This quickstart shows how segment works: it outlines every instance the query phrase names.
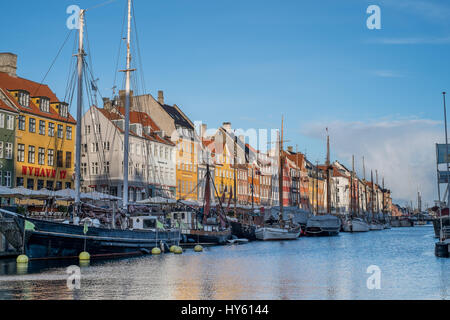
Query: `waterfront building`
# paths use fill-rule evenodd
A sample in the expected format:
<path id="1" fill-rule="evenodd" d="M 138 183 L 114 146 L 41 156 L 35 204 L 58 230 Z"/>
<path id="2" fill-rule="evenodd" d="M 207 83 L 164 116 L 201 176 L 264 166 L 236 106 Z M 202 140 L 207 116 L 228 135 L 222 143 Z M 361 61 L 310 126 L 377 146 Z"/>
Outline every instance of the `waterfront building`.
<path id="1" fill-rule="evenodd" d="M 271 192 L 272 188 L 272 158 L 266 153 L 258 151 L 258 157 L 260 172 L 260 202 L 261 206 L 272 206 L 272 196 Z"/>
<path id="2" fill-rule="evenodd" d="M 195 130 L 194 124 L 176 104 L 172 106 L 165 103 L 164 92 L 159 90 L 158 95 L 158 99 L 156 99 L 150 94 L 135 96 L 131 96 L 131 110 L 145 113 L 151 116 L 155 123 L 162 131 L 162 136 L 168 136 L 172 142 L 176 145 L 176 198 L 186 200 L 197 200 L 198 196 L 198 170 L 199 154 L 198 150 L 202 148 L 202 142 Z M 120 100 L 124 102 L 124 94 L 120 92 Z"/>
<path id="3" fill-rule="evenodd" d="M 6 129 L 16 133 L 15 150 L 10 151 L 10 145 L 5 146 L 9 148 L 4 150 L 5 154 L 14 153 L 15 167 L 15 181 L 12 183 L 12 175 L 7 177 L 8 184 L 18 187 L 22 186 L 34 190 L 46 188 L 50 190 L 58 190 L 66 188 L 73 188 L 74 176 L 75 131 L 76 122 L 69 112 L 69 104 L 61 102 L 47 85 L 18 77 L 16 73 L 17 67 L 17 55 L 4 53 L 0 55 L 0 87 L 2 99 L 7 105 L 12 106 L 18 111 L 17 120 L 11 115 L 6 115 L 5 123 Z"/>
<path id="4" fill-rule="evenodd" d="M 308 174 L 309 184 L 309 192 L 310 206 L 313 212 L 317 214 L 324 213 L 326 210 L 326 180 L 322 170 L 319 170 L 318 166 L 314 165 L 310 161 L 306 159 L 306 163 L 305 166 L 307 170 Z"/>
<path id="5" fill-rule="evenodd" d="M 124 128 L 125 124 L 123 107 L 119 106 L 104 108 L 103 109 L 93 106 L 82 117 L 82 128 L 83 132 L 81 161 L 82 191 L 98 191 L 123 198 L 123 156 Z M 130 117 L 129 164 L 128 172 L 129 176 L 129 197 L 130 203 L 158 196 L 169 198 L 175 198 L 176 189 L 175 156 L 175 146 L 167 137 L 163 135 L 161 130 L 149 115 L 143 112 L 131 111 Z"/>
<path id="6" fill-rule="evenodd" d="M 16 120 L 19 114 L 18 110 L 12 102 L 8 99 L 4 89 L 0 88 L 0 186 L 8 187 L 10 188 L 14 186 L 15 172 L 15 152 Z M 1 198 L 1 204 L 4 205 L 10 204 L 10 198 Z"/>

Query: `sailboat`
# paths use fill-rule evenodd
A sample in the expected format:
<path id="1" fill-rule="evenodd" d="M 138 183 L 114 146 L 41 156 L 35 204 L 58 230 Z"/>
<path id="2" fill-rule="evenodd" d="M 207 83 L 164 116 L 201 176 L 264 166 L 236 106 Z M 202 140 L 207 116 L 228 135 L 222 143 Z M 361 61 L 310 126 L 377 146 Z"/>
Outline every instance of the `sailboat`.
<path id="1" fill-rule="evenodd" d="M 352 170 L 350 178 L 350 216 L 344 221 L 343 228 L 343 232 L 369 232 L 369 225 L 362 218 L 355 216 L 355 195 L 354 178 L 355 174 L 354 161 L 354 157 L 353 155 L 352 164 Z M 359 193 L 359 186 L 356 187 Z M 357 206 L 359 207 L 359 203 Z"/>
<path id="2" fill-rule="evenodd" d="M 316 215 L 309 218 L 306 225 L 305 234 L 308 236 L 335 236 L 339 234 L 341 227 L 341 220 L 337 217 L 331 214 L 331 201 L 330 178 L 330 172 L 332 168 L 330 164 L 330 143 L 329 136 L 327 133 L 327 150 L 326 167 L 327 177 L 326 175 L 327 183 L 327 215 L 318 215 L 318 205 L 316 211 Z M 316 168 L 316 182 L 318 179 L 318 165 Z M 316 186 L 316 191 L 318 197 L 318 186 Z M 327 132 L 328 134 L 328 127 Z M 318 204 L 318 198 L 317 201 Z"/>
<path id="3" fill-rule="evenodd" d="M 131 216 L 128 211 L 128 157 L 130 94 L 130 68 L 131 56 L 130 52 L 131 26 L 131 0 L 128 1 L 127 69 L 126 74 L 126 98 L 124 156 L 124 194 L 122 216 L 126 222 L 121 229 L 116 229 L 114 213 L 112 219 L 112 225 L 100 225 L 87 221 L 81 224 L 79 216 L 82 212 L 82 203 L 80 199 L 81 167 L 81 124 L 83 105 L 83 76 L 86 72 L 84 58 L 84 24 L 85 10 L 80 11 L 79 47 L 77 57 L 77 70 L 78 74 L 77 93 L 76 171 L 75 176 L 75 205 L 73 219 L 64 223 L 51 221 L 32 219 L 20 214 L 0 209 L 3 219 L 9 220 L 11 224 L 16 226 L 16 232 L 7 233 L 9 243 L 21 243 L 23 254 L 27 255 L 31 260 L 45 259 L 77 258 L 82 251 L 88 251 L 92 258 L 105 258 L 121 256 L 149 254 L 154 247 L 160 247 L 164 250 L 172 245 L 179 244 L 181 237 L 179 229 L 165 228 L 157 218 L 149 215 Z"/>
<path id="4" fill-rule="evenodd" d="M 231 237 L 231 229 L 228 225 L 227 219 L 222 207 L 222 203 L 212 180 L 209 164 L 206 165 L 204 202 L 203 211 L 203 219 L 200 220 L 201 213 L 196 210 L 185 212 L 172 212 L 170 215 L 171 219 L 180 226 L 183 239 L 183 242 L 190 243 L 217 244 L 222 245 L 226 244 Z M 212 211 L 211 204 L 211 184 L 213 184 L 215 193 L 217 196 L 219 203 L 215 212 Z"/>
<path id="5" fill-rule="evenodd" d="M 284 119 L 282 119 L 282 131 L 281 138 L 278 143 L 279 147 L 279 199 L 280 211 L 278 217 L 278 221 L 270 225 L 266 224 L 261 227 L 257 227 L 255 231 L 255 235 L 258 240 L 266 241 L 273 240 L 293 240 L 297 239 L 300 235 L 301 231 L 301 227 L 298 225 L 294 225 L 291 221 L 285 222 L 283 219 L 283 183 L 284 165 L 283 142 L 283 133 Z"/>

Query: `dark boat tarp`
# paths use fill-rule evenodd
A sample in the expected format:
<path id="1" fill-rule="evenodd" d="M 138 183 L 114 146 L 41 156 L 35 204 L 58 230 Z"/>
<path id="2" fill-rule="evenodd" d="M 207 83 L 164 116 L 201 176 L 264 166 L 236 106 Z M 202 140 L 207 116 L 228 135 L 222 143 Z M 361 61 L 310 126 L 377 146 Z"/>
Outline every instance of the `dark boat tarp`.
<path id="1" fill-rule="evenodd" d="M 283 207 L 283 220 L 288 221 L 292 216 L 292 219 L 294 223 L 306 225 L 307 221 L 311 216 L 311 212 L 295 207 Z M 265 219 L 266 221 L 271 219 L 276 220 L 278 219 L 280 211 L 280 207 L 278 205 L 277 207 L 273 207 L 270 209 L 266 210 Z"/>

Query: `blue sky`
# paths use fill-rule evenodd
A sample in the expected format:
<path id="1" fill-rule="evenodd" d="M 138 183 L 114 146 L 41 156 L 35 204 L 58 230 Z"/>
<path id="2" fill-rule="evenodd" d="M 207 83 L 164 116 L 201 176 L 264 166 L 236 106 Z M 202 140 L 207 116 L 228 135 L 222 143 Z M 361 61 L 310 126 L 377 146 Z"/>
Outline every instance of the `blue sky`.
<path id="1" fill-rule="evenodd" d="M 434 152 L 433 145 L 437 139 L 443 140 L 441 91 L 449 89 L 450 3 L 436 0 L 326 0 L 320 1 L 276 0 L 213 0 L 175 0 L 161 1 L 135 0 L 136 16 L 146 90 L 156 96 L 157 90 L 164 89 L 167 103 L 179 105 L 194 120 L 204 120 L 211 128 L 230 120 L 235 128 L 275 128 L 280 126 L 281 113 L 286 117 L 286 137 L 313 161 L 325 158 L 325 127 L 330 127 L 333 156 L 348 164 L 352 152 L 359 159 L 365 154 L 369 166 L 382 172 L 400 202 L 414 198 L 418 184 L 425 196 L 424 202 L 435 199 Z M 87 9 L 107 0 L 31 1 L 0 2 L 0 12 L 9 12 L 2 20 L 0 51 L 19 54 L 19 75 L 37 81 L 42 79 L 67 35 L 66 8 L 73 3 Z M 126 0 L 118 0 L 87 12 L 88 32 L 94 70 L 103 96 L 111 97 L 115 68 Z M 45 81 L 60 98 L 64 97 L 73 45 L 72 36 Z M 370 30 L 366 27 L 367 7 L 372 4 L 380 5 L 382 30 Z M 394 168 L 388 160 L 402 153 L 404 161 L 421 162 L 412 168 L 404 169 L 404 176 L 395 176 L 400 168 Z M 405 138 L 389 150 L 378 140 L 392 138 L 390 128 L 394 126 Z M 421 132 L 430 133 L 430 140 L 417 145 Z M 398 180 L 415 187 L 404 191 Z M 418 179 L 412 169 L 428 172 Z M 378 128 L 365 139 L 365 132 Z"/>

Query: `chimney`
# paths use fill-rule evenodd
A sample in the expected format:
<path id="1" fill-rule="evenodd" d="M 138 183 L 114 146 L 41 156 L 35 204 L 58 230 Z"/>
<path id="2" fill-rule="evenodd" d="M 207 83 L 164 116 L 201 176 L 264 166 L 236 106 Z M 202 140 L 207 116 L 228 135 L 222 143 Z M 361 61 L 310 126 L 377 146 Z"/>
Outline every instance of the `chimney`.
<path id="1" fill-rule="evenodd" d="M 17 69 L 17 55 L 16 55 L 12 53 L 0 53 L 0 72 L 2 72 L 6 73 L 10 76 L 15 77 L 17 77 L 16 73 Z"/>
<path id="2" fill-rule="evenodd" d="M 232 128 L 231 122 L 224 122 L 223 124 L 223 128 L 228 132 L 229 132 L 233 129 Z"/>
<path id="3" fill-rule="evenodd" d="M 201 124 L 200 131 L 200 137 L 204 139 L 206 138 L 207 124 Z"/>
<path id="4" fill-rule="evenodd" d="M 288 150 L 290 153 L 293 153 L 293 148 L 294 147 L 290 146 L 289 145 Z"/>
<path id="5" fill-rule="evenodd" d="M 162 105 L 164 105 L 165 104 L 164 99 L 164 93 L 161 89 L 159 92 L 158 90 L 158 102 Z"/>

